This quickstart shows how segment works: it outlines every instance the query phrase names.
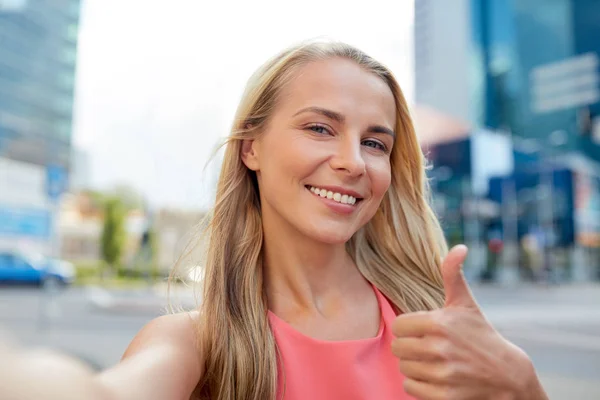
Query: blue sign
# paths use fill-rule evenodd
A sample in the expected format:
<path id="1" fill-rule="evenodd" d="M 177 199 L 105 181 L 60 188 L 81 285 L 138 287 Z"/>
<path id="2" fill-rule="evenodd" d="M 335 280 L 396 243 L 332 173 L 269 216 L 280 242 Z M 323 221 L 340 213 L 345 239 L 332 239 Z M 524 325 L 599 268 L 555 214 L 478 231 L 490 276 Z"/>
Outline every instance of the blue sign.
<path id="1" fill-rule="evenodd" d="M 47 193 L 49 197 L 53 200 L 57 200 L 60 195 L 67 189 L 68 180 L 67 177 L 67 173 L 64 167 L 53 165 L 47 166 Z"/>
<path id="2" fill-rule="evenodd" d="M 535 227 L 541 224 L 538 207 L 542 206 L 537 197 L 523 198 L 523 190 L 528 189 L 535 192 L 544 178 L 543 174 L 548 173 L 543 171 L 532 171 L 528 172 L 520 172 L 510 176 L 490 178 L 488 198 L 500 204 L 507 201 L 503 187 L 506 182 L 510 183 L 516 191 L 516 197 L 520 210 L 517 220 L 517 226 L 519 238 L 528 233 Z M 553 219 L 552 223 L 556 230 L 558 245 L 566 246 L 572 244 L 575 238 L 574 211 L 573 173 L 567 169 L 552 170 L 551 180 L 552 186 L 552 196 Z"/>
<path id="3" fill-rule="evenodd" d="M 20 208 L 12 207 L 0 207 L 0 235 L 19 236 L 25 236 L 44 239 L 49 239 L 51 227 L 51 215 L 47 210 L 39 209 Z"/>

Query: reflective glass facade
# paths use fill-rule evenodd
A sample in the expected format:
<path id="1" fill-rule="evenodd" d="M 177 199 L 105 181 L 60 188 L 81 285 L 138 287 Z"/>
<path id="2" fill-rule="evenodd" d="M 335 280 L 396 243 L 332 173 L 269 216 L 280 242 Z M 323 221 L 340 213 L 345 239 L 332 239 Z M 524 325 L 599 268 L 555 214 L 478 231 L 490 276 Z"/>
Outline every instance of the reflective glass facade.
<path id="1" fill-rule="evenodd" d="M 543 154 L 556 154 L 573 150 L 582 152 L 595 159 L 600 161 L 600 146 L 592 138 L 591 120 L 600 116 L 600 89 L 598 85 L 600 44 L 600 2 L 593 0 L 471 0 L 471 14 L 473 29 L 473 69 L 485 78 L 475 87 L 473 102 L 478 106 L 475 112 L 475 119 L 481 126 L 510 130 L 516 137 L 533 139 L 544 147 Z M 553 143 L 552 132 L 564 131 L 563 140 Z"/>
<path id="2" fill-rule="evenodd" d="M 78 25 L 81 0 L 20 0 L 19 6 L 0 8 L 0 156 L 42 165 L 57 164 L 68 166 L 70 152 Z"/>

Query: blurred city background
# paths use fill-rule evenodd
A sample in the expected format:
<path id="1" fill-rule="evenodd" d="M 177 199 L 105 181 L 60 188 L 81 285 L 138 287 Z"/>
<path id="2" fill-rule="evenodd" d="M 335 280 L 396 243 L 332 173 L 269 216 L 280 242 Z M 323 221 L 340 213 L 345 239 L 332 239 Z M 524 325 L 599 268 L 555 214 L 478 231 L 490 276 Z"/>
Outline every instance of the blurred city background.
<path id="1" fill-rule="evenodd" d="M 221 138 L 226 135 L 245 82 L 260 62 L 292 42 L 323 35 L 352 43 L 389 65 L 398 77 L 410 103 L 419 138 L 429 162 L 433 202 L 450 244 L 465 243 L 471 248 L 465 272 L 489 318 L 496 326 L 532 356 L 552 398 L 599 399 L 600 391 L 600 0 L 375 0 L 355 9 L 342 1 L 307 1 L 293 10 L 281 2 L 265 1 L 213 4 L 183 0 L 0 0 L 0 281 L 12 284 L 0 286 L 0 329 L 29 344 L 56 347 L 101 368 L 114 364 L 137 330 L 167 305 L 166 278 L 210 206 L 219 169 L 219 154 L 210 158 Z M 197 280 L 198 259 L 189 256 L 179 266 L 172 301 L 191 307 L 195 300 L 185 284 Z"/>

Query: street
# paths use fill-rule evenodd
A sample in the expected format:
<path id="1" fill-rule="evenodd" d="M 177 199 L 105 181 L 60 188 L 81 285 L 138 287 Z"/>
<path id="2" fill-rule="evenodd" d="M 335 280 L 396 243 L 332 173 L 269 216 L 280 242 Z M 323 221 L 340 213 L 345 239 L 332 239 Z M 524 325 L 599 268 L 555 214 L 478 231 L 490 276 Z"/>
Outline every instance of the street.
<path id="1" fill-rule="evenodd" d="M 508 289 L 496 287 L 476 286 L 472 290 L 490 321 L 507 337 L 527 352 L 533 360 L 551 399 L 583 400 L 600 399 L 600 306 L 600 286 L 587 285 L 581 286 L 546 287 L 520 286 Z M 117 362 L 129 342 L 140 328 L 152 318 L 165 312 L 167 303 L 163 287 L 128 292 L 95 288 L 72 288 L 54 295 L 35 288 L 4 288 L 0 289 L 0 331 L 29 346 L 49 346 L 83 359 L 97 368 L 105 368 Z M 191 306 L 194 300 L 185 294 L 176 295 L 173 305 Z"/>

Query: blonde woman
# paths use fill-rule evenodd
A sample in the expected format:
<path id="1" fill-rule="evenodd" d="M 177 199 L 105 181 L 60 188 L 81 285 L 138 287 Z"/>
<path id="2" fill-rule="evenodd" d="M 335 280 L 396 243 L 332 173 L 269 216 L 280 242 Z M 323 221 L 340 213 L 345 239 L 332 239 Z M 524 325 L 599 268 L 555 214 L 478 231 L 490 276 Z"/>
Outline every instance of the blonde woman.
<path id="1" fill-rule="evenodd" d="M 186 400 L 191 398 L 221 400 L 310 399 L 547 399 L 528 356 L 497 333 L 481 313 L 460 271 L 467 252 L 463 245 L 447 251 L 440 227 L 429 207 L 424 161 L 401 89 L 389 70 L 356 48 L 340 43 L 311 42 L 286 50 L 261 67 L 250 80 L 241 101 L 227 146 L 208 232 L 208 246 L 202 304 L 196 312 L 164 316 L 149 323 L 133 340 L 120 364 L 94 377 L 71 365 L 72 373 L 64 373 L 65 392 L 76 386 L 90 391 L 87 397 L 103 399 Z"/>

